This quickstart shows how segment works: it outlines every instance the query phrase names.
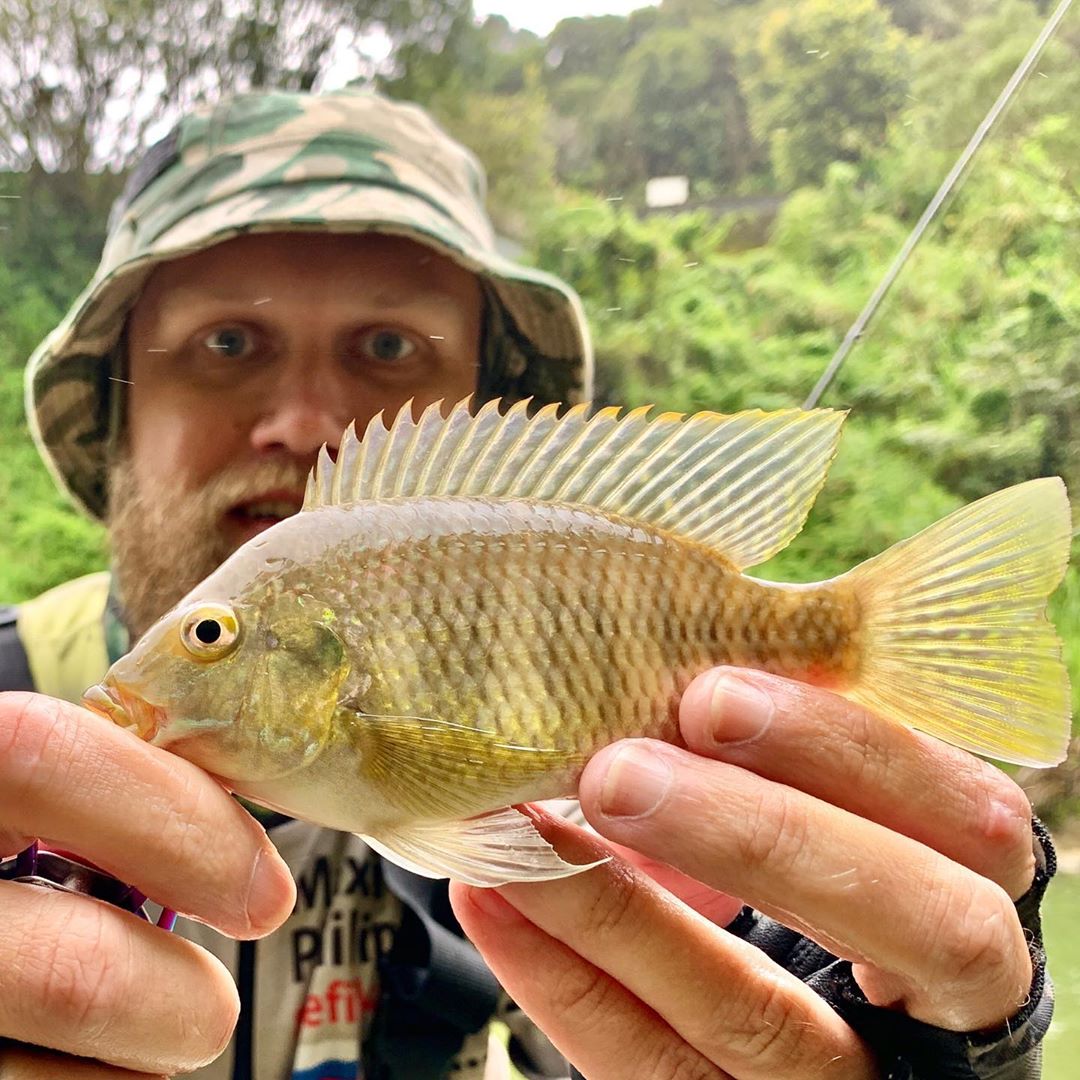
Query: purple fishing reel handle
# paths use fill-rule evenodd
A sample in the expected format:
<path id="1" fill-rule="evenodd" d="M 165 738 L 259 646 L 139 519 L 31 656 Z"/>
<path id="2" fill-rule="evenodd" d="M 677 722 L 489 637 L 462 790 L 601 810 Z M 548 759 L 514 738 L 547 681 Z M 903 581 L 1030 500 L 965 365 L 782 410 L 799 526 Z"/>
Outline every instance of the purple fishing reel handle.
<path id="1" fill-rule="evenodd" d="M 0 879 L 94 898 L 126 911 L 167 931 L 173 931 L 177 913 L 164 907 L 156 921 L 145 908 L 148 897 L 133 886 L 124 884 L 95 867 L 68 855 L 41 848 L 37 841 L 15 856 L 0 862 Z"/>

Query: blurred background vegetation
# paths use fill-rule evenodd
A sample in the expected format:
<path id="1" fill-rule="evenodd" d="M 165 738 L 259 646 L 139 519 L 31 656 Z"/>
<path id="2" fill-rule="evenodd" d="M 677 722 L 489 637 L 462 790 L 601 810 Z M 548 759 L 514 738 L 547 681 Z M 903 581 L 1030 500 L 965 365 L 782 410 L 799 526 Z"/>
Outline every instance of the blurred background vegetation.
<path id="1" fill-rule="evenodd" d="M 138 147 L 163 134 L 179 110 L 231 87 L 327 87 L 351 80 L 424 104 L 479 155 L 489 171 L 491 209 L 508 251 L 567 278 L 583 296 L 595 332 L 601 397 L 608 402 L 726 410 L 800 405 L 947 170 L 1038 32 L 1052 5 L 1042 0 L 667 0 L 629 15 L 563 19 L 545 37 L 514 29 L 503 16 L 477 17 L 468 0 L 5 0 L 0 4 L 0 600 L 16 601 L 106 562 L 102 531 L 65 507 L 32 449 L 21 405 L 24 360 L 90 276 L 99 251 L 109 206 Z M 803 535 L 762 573 L 809 581 L 847 569 L 966 501 L 1030 477 L 1058 473 L 1080 491 L 1080 13 L 1074 10 L 823 402 L 851 410 L 838 462 Z M 1066 834 L 1080 804 L 1075 766 L 1022 777 L 1042 812 Z M 1080 576 L 1073 566 L 1054 603 L 1076 690 L 1080 692 Z M 685 176 L 689 184 L 686 204 L 661 210 L 645 205 L 645 183 L 656 176 Z"/>

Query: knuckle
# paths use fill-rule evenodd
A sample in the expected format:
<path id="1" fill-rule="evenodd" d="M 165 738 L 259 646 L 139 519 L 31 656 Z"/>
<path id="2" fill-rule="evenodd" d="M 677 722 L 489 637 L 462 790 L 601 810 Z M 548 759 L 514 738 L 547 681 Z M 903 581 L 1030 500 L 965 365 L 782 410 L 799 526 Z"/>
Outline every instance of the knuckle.
<path id="1" fill-rule="evenodd" d="M 1000 850 L 1004 849 L 1018 857 L 1034 859 L 1032 839 L 1032 808 L 1028 797 L 1019 786 L 993 766 L 983 762 L 988 776 L 983 789 L 982 804 L 975 816 L 982 838 Z"/>
<path id="2" fill-rule="evenodd" d="M 846 703 L 845 724 L 840 727 L 837 743 L 839 753 L 838 774 L 847 778 L 851 784 L 861 790 L 889 789 L 894 783 L 903 755 L 892 737 L 894 733 L 887 729 L 883 730 L 877 717 L 859 708 Z"/>
<path id="3" fill-rule="evenodd" d="M 131 984 L 130 948 L 124 938 L 110 929 L 101 906 L 83 903 L 70 906 L 63 934 L 55 934 L 55 923 L 40 924 L 40 931 L 31 934 L 35 955 L 37 978 L 31 980 L 30 995 L 38 1011 L 91 1038 L 102 1033 L 117 1012 L 123 1011 L 134 989 Z"/>
<path id="4" fill-rule="evenodd" d="M 742 860 L 751 870 L 768 870 L 770 874 L 779 875 L 792 871 L 807 846 L 808 836 L 808 824 L 805 812 L 789 794 L 777 786 L 771 786 L 767 792 L 759 796 L 747 815 L 747 826 L 741 829 L 737 838 L 739 853 Z"/>
<path id="5" fill-rule="evenodd" d="M 633 925 L 633 920 L 628 919 L 628 914 L 636 899 L 639 889 L 638 881 L 634 871 L 630 867 L 616 864 L 613 868 L 605 887 L 598 892 L 596 901 L 589 910 L 586 932 L 590 937 L 601 938 L 624 933 L 626 928 Z"/>
<path id="6" fill-rule="evenodd" d="M 934 935 L 934 954 L 946 982 L 953 986 L 978 987 L 983 994 L 1006 987 L 1015 988 L 1018 972 L 1029 969 L 1030 962 L 1025 937 L 1012 902 L 1002 888 L 980 878 L 977 885 L 961 892 L 959 900 L 947 905 Z"/>
<path id="7" fill-rule="evenodd" d="M 618 1006 L 616 985 L 605 973 L 595 968 L 575 965 L 566 969 L 555 981 L 552 992 L 552 1001 L 557 1013 L 574 1016 L 576 1024 L 582 1032 L 600 1027 L 616 1013 Z"/>
<path id="8" fill-rule="evenodd" d="M 791 999 L 777 980 L 762 976 L 747 986 L 744 993 L 732 996 L 723 1015 L 717 1016 L 712 1030 L 705 1035 L 709 1046 L 722 1046 L 731 1051 L 743 1062 L 771 1075 L 786 1074 L 792 1063 L 803 1058 L 805 1038 L 816 1034 L 795 1010 Z"/>
<path id="9" fill-rule="evenodd" d="M 232 839 L 226 832 L 226 824 L 211 817 L 206 801 L 206 787 L 194 773 L 186 771 L 171 774 L 169 788 L 161 816 L 168 834 L 163 843 L 170 851 L 174 861 L 190 871 L 205 865 L 208 855 L 212 855 L 216 845 L 223 844 Z"/>
<path id="10" fill-rule="evenodd" d="M 56 740 L 57 732 L 62 729 L 62 706 L 60 702 L 38 694 L 5 693 L 0 696 L 0 762 L 4 763 L 5 787 L 14 800 L 18 799 L 22 788 L 31 779 L 38 783 L 54 771 L 50 751 Z"/>
<path id="11" fill-rule="evenodd" d="M 1036 867 L 1036 845 L 1034 840 L 1032 807 L 1025 792 L 998 768 L 988 763 L 975 760 L 963 786 L 968 790 L 961 861 L 1005 889 L 1014 898 L 1020 897 L 1032 886 Z"/>
<path id="12" fill-rule="evenodd" d="M 648 1077 L 652 1080 L 718 1080 L 725 1075 L 719 1069 L 686 1043 L 667 1044 L 653 1052 L 651 1061 L 646 1058 L 645 1063 L 648 1067 L 639 1074 Z"/>

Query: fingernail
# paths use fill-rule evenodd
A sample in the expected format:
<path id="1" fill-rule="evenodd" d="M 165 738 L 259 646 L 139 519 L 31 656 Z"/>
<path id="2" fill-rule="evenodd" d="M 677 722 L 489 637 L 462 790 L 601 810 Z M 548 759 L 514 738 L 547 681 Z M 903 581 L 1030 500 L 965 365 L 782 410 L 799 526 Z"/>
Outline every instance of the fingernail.
<path id="1" fill-rule="evenodd" d="M 654 811 L 662 801 L 671 785 L 672 773 L 669 763 L 660 755 L 636 746 L 627 746 L 620 749 L 608 767 L 601 790 L 600 809 L 606 815 L 620 817 L 642 817 Z"/>
<path id="2" fill-rule="evenodd" d="M 766 731 L 774 715 L 774 705 L 770 696 L 759 688 L 729 673 L 721 673 L 717 679 L 712 691 L 709 708 L 712 739 L 719 745 L 729 746 L 754 740 Z"/>
<path id="3" fill-rule="evenodd" d="M 280 922 L 287 916 L 286 901 L 292 892 L 292 877 L 282 862 L 265 851 L 259 851 L 250 882 L 247 903 L 247 914 L 252 926 L 260 929 Z"/>

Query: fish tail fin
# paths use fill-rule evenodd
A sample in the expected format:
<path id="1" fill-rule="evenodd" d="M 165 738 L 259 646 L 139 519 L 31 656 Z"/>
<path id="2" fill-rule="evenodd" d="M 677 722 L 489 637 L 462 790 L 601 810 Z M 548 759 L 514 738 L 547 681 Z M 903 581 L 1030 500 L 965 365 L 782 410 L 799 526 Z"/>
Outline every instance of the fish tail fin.
<path id="1" fill-rule="evenodd" d="M 1031 481 L 1000 491 L 961 509 L 851 571 L 845 578 L 853 586 L 860 605 L 862 645 L 858 679 L 844 694 L 870 710 L 891 717 L 965 749 L 1003 761 L 1045 767 L 1065 758 L 1071 723 L 1069 678 L 1061 657 L 1061 644 L 1046 614 L 1047 599 L 1063 578 L 1069 555 L 1072 516 L 1063 482 L 1057 477 Z"/>

